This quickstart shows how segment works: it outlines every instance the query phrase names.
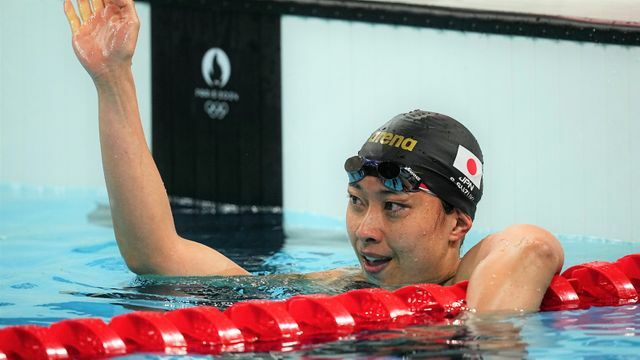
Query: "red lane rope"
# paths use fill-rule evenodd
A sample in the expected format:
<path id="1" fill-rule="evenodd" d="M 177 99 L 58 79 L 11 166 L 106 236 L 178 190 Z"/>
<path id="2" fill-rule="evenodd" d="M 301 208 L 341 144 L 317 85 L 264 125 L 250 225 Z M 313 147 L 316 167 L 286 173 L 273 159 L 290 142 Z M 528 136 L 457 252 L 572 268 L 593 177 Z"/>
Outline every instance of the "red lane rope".
<path id="1" fill-rule="evenodd" d="M 453 320 L 465 307 L 467 281 L 450 286 L 428 284 L 410 285 L 392 292 L 382 289 L 358 289 L 334 296 L 320 295 L 297 295 L 285 301 L 254 300 L 236 303 L 223 312 L 214 307 L 204 306 L 181 309 L 167 312 L 138 311 L 114 317 L 108 324 L 97 318 L 87 318 L 63 320 L 48 327 L 29 325 L 12 326 L 0 330 L 0 359 L 86 359 L 115 356 L 140 352 L 150 352 L 172 354 L 219 354 L 225 352 L 264 351 L 286 351 L 296 344 L 329 341 L 364 330 L 397 328 L 419 324 L 440 324 Z M 640 253 L 625 256 L 614 262 L 591 262 L 571 267 L 553 278 L 541 304 L 541 311 L 583 309 L 593 306 L 615 306 L 638 303 L 640 288 Z"/>

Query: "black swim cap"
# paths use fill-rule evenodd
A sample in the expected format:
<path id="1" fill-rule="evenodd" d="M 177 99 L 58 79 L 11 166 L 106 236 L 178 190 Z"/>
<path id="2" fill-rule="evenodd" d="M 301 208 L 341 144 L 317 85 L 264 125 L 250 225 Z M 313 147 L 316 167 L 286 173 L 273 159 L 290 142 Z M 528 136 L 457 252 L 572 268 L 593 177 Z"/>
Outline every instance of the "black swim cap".
<path id="1" fill-rule="evenodd" d="M 477 205 L 482 196 L 483 156 L 478 142 L 469 130 L 457 121 L 445 115 L 419 110 L 415 110 L 394 117 L 372 134 L 359 151 L 357 155 L 373 160 L 395 162 L 411 168 L 421 177 L 423 182 L 443 200 L 460 209 L 474 218 Z"/>

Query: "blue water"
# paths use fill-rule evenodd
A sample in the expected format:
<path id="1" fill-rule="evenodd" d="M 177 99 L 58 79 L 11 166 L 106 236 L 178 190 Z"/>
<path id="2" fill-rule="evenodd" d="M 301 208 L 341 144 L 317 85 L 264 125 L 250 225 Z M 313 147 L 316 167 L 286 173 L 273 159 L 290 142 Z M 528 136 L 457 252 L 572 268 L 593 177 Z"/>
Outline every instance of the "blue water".
<path id="1" fill-rule="evenodd" d="M 349 284 L 311 282 L 295 276 L 268 276 L 236 278 L 183 278 L 137 277 L 127 269 L 118 251 L 106 210 L 107 197 L 105 191 L 89 189 L 42 188 L 5 184 L 0 186 L 0 327 L 22 324 L 48 325 L 67 318 L 98 317 L 107 320 L 117 315 L 136 310 L 167 310 L 203 304 L 224 308 L 237 301 L 257 298 L 282 299 L 301 293 L 339 293 L 354 286 Z M 586 310 L 467 318 L 454 325 L 421 327 L 359 334 L 336 342 L 312 345 L 262 356 L 281 358 L 319 357 L 324 358 L 362 358 L 379 357 L 390 358 L 439 356 L 458 358 L 498 357 L 503 358 L 637 358 L 640 353 L 640 306 L 590 308 Z M 357 265 L 344 233 L 329 228 L 328 231 L 296 232 L 296 236 L 286 239 L 283 249 L 270 251 L 254 256 L 245 249 L 229 247 L 222 250 L 255 274 L 297 273 Z M 579 236 L 560 236 L 566 251 L 566 266 L 594 260 L 612 261 L 627 254 L 640 252 L 638 243 Z M 290 214 L 289 218 L 299 222 L 299 230 L 311 218 L 298 214 Z M 464 243 L 468 249 L 485 234 L 473 233 Z M 158 355 L 131 355 L 127 358 L 163 358 Z M 257 354 L 244 354 L 233 357 L 252 358 Z"/>

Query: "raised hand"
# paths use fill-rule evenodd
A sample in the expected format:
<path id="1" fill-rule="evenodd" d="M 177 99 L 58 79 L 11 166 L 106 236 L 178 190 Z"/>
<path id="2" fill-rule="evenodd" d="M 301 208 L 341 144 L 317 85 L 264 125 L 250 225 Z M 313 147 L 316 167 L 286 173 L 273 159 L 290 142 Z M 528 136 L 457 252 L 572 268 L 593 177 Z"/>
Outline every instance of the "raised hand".
<path id="1" fill-rule="evenodd" d="M 70 25 L 73 34 L 72 41 L 76 55 L 84 67 L 95 81 L 103 79 L 124 68 L 129 68 L 136 45 L 140 23 L 132 0 L 77 0 L 79 17 L 70 0 L 64 0 L 64 10 Z"/>

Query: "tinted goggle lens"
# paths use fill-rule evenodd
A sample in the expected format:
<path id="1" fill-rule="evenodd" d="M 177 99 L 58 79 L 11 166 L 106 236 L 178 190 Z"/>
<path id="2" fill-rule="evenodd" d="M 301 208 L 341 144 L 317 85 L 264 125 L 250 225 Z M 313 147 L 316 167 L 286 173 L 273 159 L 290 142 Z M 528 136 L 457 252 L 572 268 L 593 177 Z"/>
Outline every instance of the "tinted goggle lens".
<path id="1" fill-rule="evenodd" d="M 359 156 L 352 156 L 345 161 L 344 168 L 348 173 L 351 172 L 356 172 L 361 170 L 364 165 L 366 160 L 363 158 Z"/>
<path id="2" fill-rule="evenodd" d="M 400 174 L 400 166 L 394 163 L 388 162 L 382 162 L 378 164 L 377 169 L 378 173 L 383 177 L 387 179 L 392 179 L 397 178 Z"/>
<path id="3" fill-rule="evenodd" d="M 407 171 L 402 169 L 400 165 L 392 162 L 380 162 L 363 158 L 359 156 L 353 156 L 345 161 L 344 167 L 348 174 L 349 179 L 349 183 L 355 183 L 361 180 L 368 175 L 377 175 L 382 181 L 385 187 L 395 191 L 417 191 L 420 182 L 419 178 L 408 181 L 412 178 L 407 174 L 402 174 Z"/>
<path id="4" fill-rule="evenodd" d="M 427 188 L 422 182 L 421 178 L 410 168 L 391 162 L 380 162 L 363 158 L 359 156 L 353 156 L 345 161 L 344 167 L 347 172 L 350 184 L 358 182 L 368 175 L 378 176 L 381 180 L 384 186 L 395 191 L 400 191 L 415 192 L 421 189 L 430 194 L 437 197 L 437 195 Z M 451 204 L 441 199 L 443 207 L 446 213 L 450 213 L 454 208 Z"/>

